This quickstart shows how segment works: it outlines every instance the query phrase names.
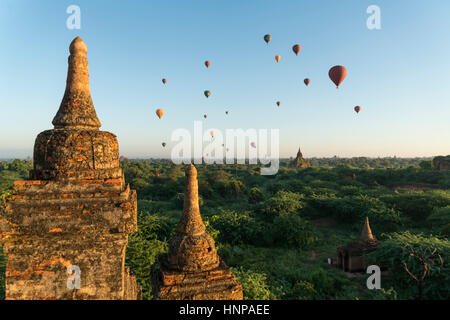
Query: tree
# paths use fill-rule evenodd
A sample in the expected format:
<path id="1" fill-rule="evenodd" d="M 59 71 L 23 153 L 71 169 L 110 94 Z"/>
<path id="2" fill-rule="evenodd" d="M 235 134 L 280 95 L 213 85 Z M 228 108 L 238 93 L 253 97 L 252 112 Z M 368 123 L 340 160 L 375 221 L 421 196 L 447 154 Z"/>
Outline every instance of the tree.
<path id="1" fill-rule="evenodd" d="M 442 266 L 443 264 L 443 260 L 441 256 L 437 252 L 437 248 L 426 248 L 422 251 L 417 251 L 413 247 L 408 245 L 410 252 L 409 256 L 414 258 L 423 267 L 420 273 L 416 275 L 411 271 L 409 269 L 407 262 L 403 260 L 403 265 L 405 270 L 409 275 L 413 279 L 416 281 L 418 288 L 418 296 L 415 298 L 422 301 L 424 296 L 423 286 L 425 278 L 429 274 L 431 265 L 438 263 Z"/>

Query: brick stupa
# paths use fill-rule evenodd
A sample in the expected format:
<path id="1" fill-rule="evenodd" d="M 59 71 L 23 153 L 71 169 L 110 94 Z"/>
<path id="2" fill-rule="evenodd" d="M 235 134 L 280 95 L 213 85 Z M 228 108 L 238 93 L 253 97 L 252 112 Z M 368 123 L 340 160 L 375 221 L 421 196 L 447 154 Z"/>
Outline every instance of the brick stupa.
<path id="1" fill-rule="evenodd" d="M 295 168 L 307 168 L 311 166 L 309 162 L 305 159 L 304 159 L 301 151 L 299 147 L 295 160 L 294 158 L 290 163 L 290 167 Z"/>
<path id="2" fill-rule="evenodd" d="M 128 234 L 137 231 L 137 207 L 136 192 L 125 183 L 124 176 L 119 166 L 119 153 L 117 137 L 113 134 L 99 130 L 101 124 L 96 114 L 90 94 L 87 53 L 87 47 L 79 36 L 71 42 L 66 90 L 59 109 L 53 120 L 54 129 L 41 132 L 36 139 L 34 149 L 34 167 L 30 174 L 30 180 L 15 182 L 13 194 L 9 197 L 0 212 L 0 240 L 7 255 L 6 278 L 6 299 L 137 299 L 140 294 L 135 278 L 124 265 Z M 74 278 L 78 277 L 76 268 L 79 268 L 80 287 Z"/>
<path id="3" fill-rule="evenodd" d="M 182 216 L 176 230 L 175 236 L 170 240 L 168 253 L 159 256 L 159 270 L 154 269 L 152 277 L 154 298 L 164 300 L 243 300 L 242 286 L 236 280 L 225 263 L 221 260 L 216 251 L 214 241 L 207 232 L 200 214 L 198 198 L 198 191 L 197 170 L 193 165 L 189 165 L 186 170 L 184 205 Z"/>

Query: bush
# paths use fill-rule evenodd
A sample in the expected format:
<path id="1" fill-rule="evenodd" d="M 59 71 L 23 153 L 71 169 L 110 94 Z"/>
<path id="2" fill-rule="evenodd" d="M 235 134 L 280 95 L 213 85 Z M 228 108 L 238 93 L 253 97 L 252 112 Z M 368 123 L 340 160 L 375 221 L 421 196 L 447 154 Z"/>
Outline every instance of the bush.
<path id="1" fill-rule="evenodd" d="M 134 233 L 129 236 L 128 244 L 126 252 L 126 266 L 130 268 L 131 273 L 135 275 L 138 283 L 142 288 L 143 299 L 152 299 L 151 273 L 151 265 L 156 262 L 157 256 L 162 253 L 167 251 L 167 242 L 160 239 L 166 239 L 169 235 L 169 229 L 162 218 L 152 215 L 143 215 L 141 214 L 138 219 L 138 232 Z"/>
<path id="2" fill-rule="evenodd" d="M 446 206 L 448 207 L 439 208 L 434 210 L 432 214 L 427 219 L 430 223 L 432 228 L 437 232 L 443 235 L 444 236 L 449 237 L 450 235 L 450 206 Z"/>
<path id="3" fill-rule="evenodd" d="M 404 215 L 417 223 L 425 221 L 435 208 L 450 206 L 450 193 L 445 191 L 434 191 L 410 191 L 403 193 L 399 193 L 394 196 L 384 196 L 380 198 L 382 200 L 398 210 Z"/>
<path id="4" fill-rule="evenodd" d="M 250 203 L 256 203 L 264 201 L 264 195 L 259 188 L 255 187 L 253 187 L 250 191 L 248 197 Z"/>
<path id="5" fill-rule="evenodd" d="M 379 228 L 380 230 L 389 231 L 395 231 L 401 223 L 400 213 L 395 209 L 387 207 L 386 204 L 377 198 L 365 195 L 359 195 L 357 196 L 348 196 L 341 198 L 331 199 L 327 206 L 333 210 L 334 210 L 333 215 L 339 220 L 346 223 L 352 223 L 354 227 L 359 226 L 367 215 L 375 229 Z"/>
<path id="6" fill-rule="evenodd" d="M 240 180 L 232 179 L 228 179 L 226 180 L 219 180 L 215 181 L 213 185 L 213 189 L 219 194 L 223 196 L 239 196 L 244 190 L 245 192 L 245 186 Z"/>
<path id="7" fill-rule="evenodd" d="M 226 243 L 234 245 L 251 244 L 257 245 L 262 243 L 265 239 L 264 234 L 264 227 L 261 223 L 251 216 L 249 212 L 243 212 L 239 213 L 233 210 L 220 210 L 222 211 L 218 214 L 208 218 L 209 222 L 213 228 L 219 231 L 218 238 L 220 242 Z"/>
<path id="8" fill-rule="evenodd" d="M 296 215 L 290 214 L 276 217 L 270 227 L 270 232 L 273 244 L 277 246 L 291 248 L 297 248 L 304 249 L 319 239 L 315 227 L 307 221 Z"/>
<path id="9" fill-rule="evenodd" d="M 267 280 L 267 276 L 265 273 L 257 272 L 250 270 L 246 270 L 241 267 L 237 268 L 231 268 L 232 273 L 236 278 L 238 282 L 242 284 L 243 290 L 244 300 L 268 300 L 273 299 L 273 297 L 266 282 Z"/>
<path id="10" fill-rule="evenodd" d="M 432 165 L 432 160 L 423 160 L 425 161 L 421 161 L 419 164 L 420 167 L 425 170 L 431 170 L 433 166 Z"/>
<path id="11" fill-rule="evenodd" d="M 288 191 L 279 191 L 265 203 L 265 212 L 269 218 L 273 218 L 280 215 L 294 213 L 300 209 L 304 207 L 304 203 L 301 201 L 305 198 L 303 195 Z"/>

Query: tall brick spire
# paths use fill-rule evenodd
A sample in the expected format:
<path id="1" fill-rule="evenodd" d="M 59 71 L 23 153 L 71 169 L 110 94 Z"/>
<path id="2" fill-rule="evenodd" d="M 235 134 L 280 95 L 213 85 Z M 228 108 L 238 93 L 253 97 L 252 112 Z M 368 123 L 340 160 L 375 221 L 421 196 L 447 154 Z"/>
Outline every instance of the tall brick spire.
<path id="1" fill-rule="evenodd" d="M 158 257 L 160 268 L 152 268 L 152 286 L 155 299 L 170 300 L 223 300 L 238 300 L 243 298 L 242 287 L 231 273 L 230 270 L 218 255 L 212 238 L 207 232 L 200 215 L 198 200 L 198 191 L 197 170 L 192 164 L 186 168 L 185 192 L 184 207 L 181 219 L 177 227 L 175 236 L 169 242 L 169 249 L 167 254 L 163 254 Z"/>
<path id="2" fill-rule="evenodd" d="M 177 227 L 177 233 L 193 236 L 196 236 L 204 233 L 206 229 L 200 215 L 198 193 L 198 188 L 197 171 L 194 165 L 190 164 L 187 168 L 185 172 L 186 179 L 185 180 L 185 184 L 184 205 L 182 217 Z"/>
<path id="3" fill-rule="evenodd" d="M 52 122 L 55 128 L 65 128 L 70 127 L 90 129 L 97 129 L 102 125 L 96 114 L 90 93 L 89 82 L 88 62 L 87 55 L 87 46 L 80 37 L 76 37 L 69 46 L 70 55 L 68 59 L 68 69 L 65 93 L 59 109 Z"/>
<path id="4" fill-rule="evenodd" d="M 191 164 L 186 169 L 185 173 L 186 177 L 185 184 L 184 207 L 181 219 L 177 227 L 175 236 L 170 240 L 169 244 L 168 261 L 167 266 L 171 269 L 193 272 L 211 270 L 219 265 L 219 258 L 216 251 L 214 241 L 207 231 L 200 215 L 198 199 L 198 192 L 197 169 Z"/>

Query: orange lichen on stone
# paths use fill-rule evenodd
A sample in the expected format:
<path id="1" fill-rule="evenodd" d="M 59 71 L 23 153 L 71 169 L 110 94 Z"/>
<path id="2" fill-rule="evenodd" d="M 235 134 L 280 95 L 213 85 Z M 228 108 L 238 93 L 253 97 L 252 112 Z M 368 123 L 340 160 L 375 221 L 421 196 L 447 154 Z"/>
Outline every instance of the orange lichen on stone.
<path id="1" fill-rule="evenodd" d="M 38 185 L 42 183 L 42 181 L 36 180 L 24 180 L 22 181 L 14 181 L 14 185 Z"/>
<path id="2" fill-rule="evenodd" d="M 54 228 L 50 230 L 49 229 L 49 233 L 63 232 L 64 231 L 60 228 Z"/>

